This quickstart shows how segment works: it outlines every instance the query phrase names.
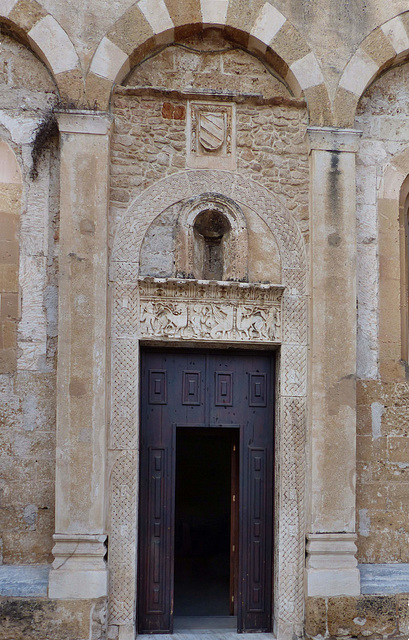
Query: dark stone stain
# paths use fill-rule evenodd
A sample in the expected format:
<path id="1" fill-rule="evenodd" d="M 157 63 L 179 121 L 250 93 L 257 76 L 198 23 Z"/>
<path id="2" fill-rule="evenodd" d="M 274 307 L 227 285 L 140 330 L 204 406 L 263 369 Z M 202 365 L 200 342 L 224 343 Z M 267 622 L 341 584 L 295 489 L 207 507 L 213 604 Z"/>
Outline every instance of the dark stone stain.
<path id="1" fill-rule="evenodd" d="M 86 394 L 87 390 L 87 387 L 85 383 L 81 381 L 77 380 L 74 380 L 70 382 L 69 387 L 69 392 L 71 396 L 79 397 Z"/>
<path id="2" fill-rule="evenodd" d="M 339 179 L 342 173 L 339 167 L 339 152 L 335 151 L 331 151 L 331 157 L 330 170 L 328 176 L 328 196 L 330 207 L 330 215 L 332 219 L 337 217 L 337 214 L 339 210 L 340 198 Z"/>
<path id="3" fill-rule="evenodd" d="M 328 244 L 331 246 L 336 247 L 340 245 L 342 241 L 342 240 L 338 233 L 331 233 L 328 237 Z"/>
<path id="4" fill-rule="evenodd" d="M 86 259 L 79 256 L 73 252 L 70 252 L 68 255 L 69 257 L 74 259 L 80 262 L 84 261 Z"/>
<path id="5" fill-rule="evenodd" d="M 94 235 L 95 233 L 95 225 L 93 221 L 88 219 L 87 219 L 80 221 L 80 230 L 82 234 L 87 235 Z"/>

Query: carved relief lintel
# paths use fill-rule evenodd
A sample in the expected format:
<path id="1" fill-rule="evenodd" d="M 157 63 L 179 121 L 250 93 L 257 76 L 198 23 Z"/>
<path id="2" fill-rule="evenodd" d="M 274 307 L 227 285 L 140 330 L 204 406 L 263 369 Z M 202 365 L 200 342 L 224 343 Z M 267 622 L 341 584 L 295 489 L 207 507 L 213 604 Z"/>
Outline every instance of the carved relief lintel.
<path id="1" fill-rule="evenodd" d="M 281 299 L 284 287 L 277 285 L 269 285 L 211 281 L 145 278 L 139 280 L 140 311 L 139 318 L 139 337 L 150 337 L 186 339 L 191 341 L 226 340 L 279 343 L 281 339 Z"/>

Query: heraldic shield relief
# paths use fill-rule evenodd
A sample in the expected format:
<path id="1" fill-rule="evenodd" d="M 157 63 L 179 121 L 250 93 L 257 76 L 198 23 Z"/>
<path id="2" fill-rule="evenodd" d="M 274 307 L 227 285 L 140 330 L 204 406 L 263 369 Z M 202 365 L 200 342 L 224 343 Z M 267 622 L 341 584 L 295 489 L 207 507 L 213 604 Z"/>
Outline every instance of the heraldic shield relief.
<path id="1" fill-rule="evenodd" d="M 220 113 L 199 113 L 199 139 L 201 146 L 209 152 L 217 150 L 221 148 L 225 140 L 226 126 L 225 122 L 226 120 L 226 114 Z"/>
<path id="2" fill-rule="evenodd" d="M 234 170 L 236 166 L 235 139 L 235 104 L 217 103 L 189 102 L 187 125 L 188 152 L 187 165 L 196 168 L 218 168 Z"/>

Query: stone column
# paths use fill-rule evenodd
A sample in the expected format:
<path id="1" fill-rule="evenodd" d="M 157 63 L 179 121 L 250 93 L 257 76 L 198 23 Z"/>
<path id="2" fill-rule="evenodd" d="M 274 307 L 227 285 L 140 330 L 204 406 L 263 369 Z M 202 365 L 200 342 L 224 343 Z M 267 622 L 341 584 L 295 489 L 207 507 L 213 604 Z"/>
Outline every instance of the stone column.
<path id="1" fill-rule="evenodd" d="M 356 205 L 355 156 L 358 146 L 360 132 L 352 130 L 311 127 L 309 131 L 311 184 L 310 205 L 311 216 L 310 291 L 311 295 L 310 332 L 311 355 L 310 362 L 308 464 L 309 472 L 308 490 L 309 508 L 307 522 L 307 557 L 306 572 L 307 596 L 356 595 L 360 593 L 359 573 L 355 556 L 356 466 L 356 299 Z"/>
<path id="2" fill-rule="evenodd" d="M 95 598 L 107 595 L 107 570 L 105 560 L 105 484 L 107 411 L 106 403 L 107 317 L 107 222 L 109 175 L 109 142 L 112 118 L 106 114 L 75 111 L 59 113 L 58 118 L 61 138 L 59 291 L 57 394 L 56 489 L 56 518 L 53 553 L 55 558 L 50 575 L 49 594 L 50 598 Z"/>

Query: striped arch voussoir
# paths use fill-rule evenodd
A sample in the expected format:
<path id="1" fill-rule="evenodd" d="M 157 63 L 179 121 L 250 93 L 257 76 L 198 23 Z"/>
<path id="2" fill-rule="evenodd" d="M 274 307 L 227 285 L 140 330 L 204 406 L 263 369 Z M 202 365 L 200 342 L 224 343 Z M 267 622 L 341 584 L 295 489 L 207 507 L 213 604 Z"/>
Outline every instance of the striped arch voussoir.
<path id="1" fill-rule="evenodd" d="M 138 0 L 115 24 L 101 40 L 92 60 L 87 79 L 88 101 L 98 103 L 101 108 L 107 108 L 113 83 L 120 83 L 131 68 L 148 54 L 164 44 L 171 43 L 177 38 L 211 26 L 223 29 L 230 38 L 234 38 L 250 50 L 262 56 L 271 50 L 281 60 L 278 71 L 296 97 L 305 96 L 314 119 L 314 124 L 324 124 L 330 110 L 328 97 L 321 69 L 316 57 L 302 36 L 280 11 L 269 0 L 256 0 L 253 4 L 253 10 L 249 20 L 248 7 L 235 0 L 192 0 L 186 4 L 176 0 Z"/>
<path id="2" fill-rule="evenodd" d="M 35 0 L 2 0 L 0 7 L 0 21 L 4 22 L 24 40 L 47 66 L 54 78 L 61 96 L 69 96 L 72 101 L 81 100 L 82 96 L 81 81 L 82 77 L 78 55 L 69 37 L 54 17 L 50 14 Z"/>
<path id="3" fill-rule="evenodd" d="M 370 84 L 376 79 L 383 70 L 407 59 L 409 55 L 409 10 L 386 22 L 368 35 L 362 43 L 346 66 L 340 80 L 334 104 L 334 112 L 337 126 L 353 127 L 357 105 L 361 97 Z"/>

